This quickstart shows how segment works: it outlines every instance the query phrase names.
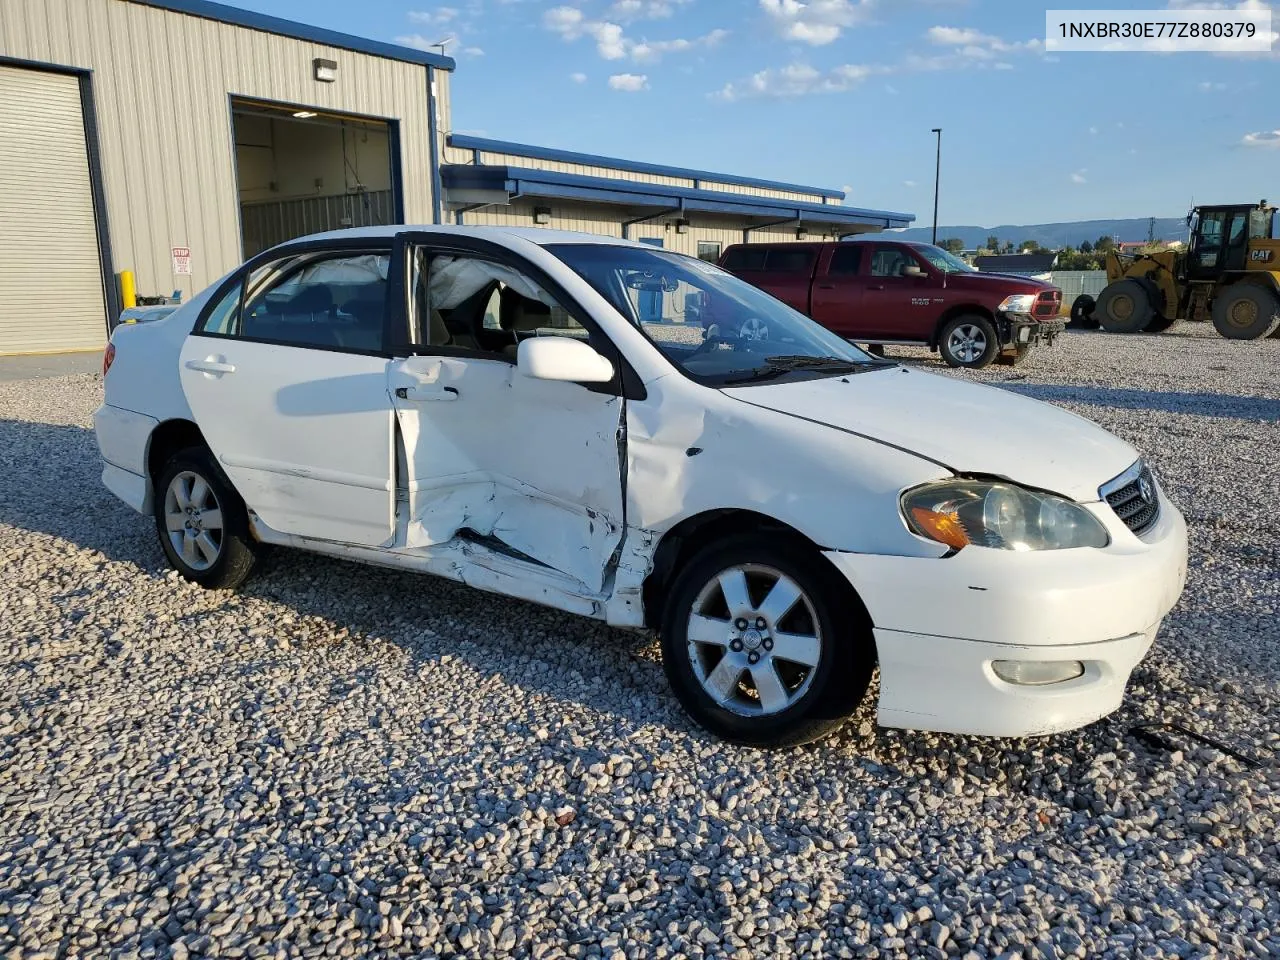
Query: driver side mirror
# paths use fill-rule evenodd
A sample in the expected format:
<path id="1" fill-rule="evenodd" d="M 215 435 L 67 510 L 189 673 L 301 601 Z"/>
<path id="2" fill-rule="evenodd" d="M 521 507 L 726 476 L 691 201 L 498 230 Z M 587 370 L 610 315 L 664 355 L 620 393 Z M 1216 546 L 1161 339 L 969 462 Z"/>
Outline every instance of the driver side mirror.
<path id="1" fill-rule="evenodd" d="M 535 337 L 520 342 L 517 349 L 517 369 L 522 375 L 531 379 L 583 383 L 603 383 L 611 381 L 614 376 L 613 364 L 588 344 L 572 338 L 555 336 Z"/>
<path id="2" fill-rule="evenodd" d="M 920 267 L 914 264 L 907 264 L 901 270 L 901 275 L 905 277 L 920 278 L 927 276 L 926 272 Z"/>

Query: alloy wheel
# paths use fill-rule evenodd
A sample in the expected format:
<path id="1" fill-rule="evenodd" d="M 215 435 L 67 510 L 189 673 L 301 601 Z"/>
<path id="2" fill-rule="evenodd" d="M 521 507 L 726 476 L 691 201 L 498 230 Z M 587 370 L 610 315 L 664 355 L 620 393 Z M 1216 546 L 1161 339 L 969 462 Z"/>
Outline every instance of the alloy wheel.
<path id="1" fill-rule="evenodd" d="M 201 572 L 210 569 L 217 561 L 222 549 L 224 529 L 222 511 L 215 494 L 205 479 L 193 471 L 182 471 L 173 477 L 165 493 L 164 513 L 165 525 L 173 550 L 191 570 Z"/>
<path id="2" fill-rule="evenodd" d="M 981 357 L 987 348 L 987 338 L 983 330 L 975 324 L 962 324 L 954 329 L 948 339 L 948 347 L 952 355 L 964 363 L 972 363 Z"/>
<path id="3" fill-rule="evenodd" d="M 687 631 L 687 650 L 694 673 L 706 694 L 721 707 L 739 715 L 756 717 L 778 714 L 797 702 L 807 692 L 822 656 L 823 638 L 814 603 L 794 580 L 770 566 L 743 563 L 726 569 L 705 585 L 691 608 Z"/>

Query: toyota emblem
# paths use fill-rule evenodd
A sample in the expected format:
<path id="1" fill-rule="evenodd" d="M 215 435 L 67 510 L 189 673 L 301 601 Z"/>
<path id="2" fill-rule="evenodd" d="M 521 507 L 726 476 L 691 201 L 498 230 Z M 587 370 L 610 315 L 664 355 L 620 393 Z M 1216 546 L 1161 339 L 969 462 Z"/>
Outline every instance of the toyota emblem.
<path id="1" fill-rule="evenodd" d="M 1151 482 L 1145 477 L 1140 477 L 1138 482 L 1139 486 L 1139 493 L 1142 500 L 1146 503 L 1151 503 L 1154 497 L 1154 491 Z"/>

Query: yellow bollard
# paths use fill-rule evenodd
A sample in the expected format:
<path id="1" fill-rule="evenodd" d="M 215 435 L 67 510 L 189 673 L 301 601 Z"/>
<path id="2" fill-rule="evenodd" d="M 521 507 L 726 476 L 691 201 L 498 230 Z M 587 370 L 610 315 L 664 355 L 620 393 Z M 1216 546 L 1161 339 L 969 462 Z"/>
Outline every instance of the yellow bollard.
<path id="1" fill-rule="evenodd" d="M 125 310 L 137 306 L 135 279 L 133 271 L 129 270 L 124 270 L 119 275 L 119 280 L 122 306 Z"/>

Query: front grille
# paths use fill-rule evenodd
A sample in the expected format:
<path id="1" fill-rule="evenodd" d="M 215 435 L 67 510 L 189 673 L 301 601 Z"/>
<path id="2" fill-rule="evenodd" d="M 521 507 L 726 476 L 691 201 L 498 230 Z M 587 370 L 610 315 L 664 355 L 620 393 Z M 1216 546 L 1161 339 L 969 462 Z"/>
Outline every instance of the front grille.
<path id="1" fill-rule="evenodd" d="M 1117 516 L 1136 534 L 1142 534 L 1154 525 L 1159 515 L 1159 502 L 1154 477 L 1145 463 L 1140 461 L 1123 474 L 1106 484 L 1100 491 Z"/>
<path id="2" fill-rule="evenodd" d="M 1039 318 L 1054 318 L 1059 314 L 1061 305 L 1061 291 L 1056 290 L 1044 291 L 1039 294 L 1033 309 L 1033 315 Z"/>

